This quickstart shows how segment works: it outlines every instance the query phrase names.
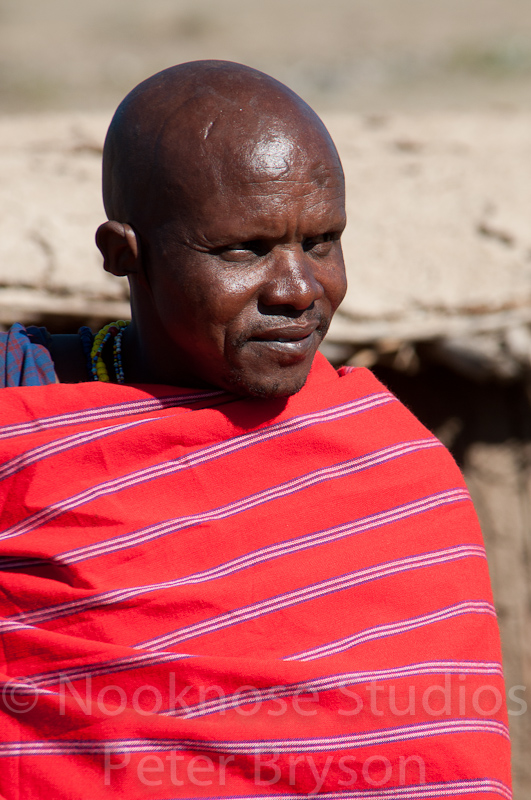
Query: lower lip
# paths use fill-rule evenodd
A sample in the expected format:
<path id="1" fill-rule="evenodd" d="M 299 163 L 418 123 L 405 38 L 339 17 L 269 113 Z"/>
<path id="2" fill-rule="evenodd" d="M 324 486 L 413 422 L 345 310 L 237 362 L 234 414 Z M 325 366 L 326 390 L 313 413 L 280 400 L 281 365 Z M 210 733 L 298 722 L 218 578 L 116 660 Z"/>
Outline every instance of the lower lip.
<path id="1" fill-rule="evenodd" d="M 314 334 L 313 332 L 302 339 L 296 340 L 286 340 L 288 341 L 257 339 L 251 340 L 250 344 L 257 345 L 261 350 L 265 349 L 276 353 L 300 357 L 304 357 L 314 348 Z"/>

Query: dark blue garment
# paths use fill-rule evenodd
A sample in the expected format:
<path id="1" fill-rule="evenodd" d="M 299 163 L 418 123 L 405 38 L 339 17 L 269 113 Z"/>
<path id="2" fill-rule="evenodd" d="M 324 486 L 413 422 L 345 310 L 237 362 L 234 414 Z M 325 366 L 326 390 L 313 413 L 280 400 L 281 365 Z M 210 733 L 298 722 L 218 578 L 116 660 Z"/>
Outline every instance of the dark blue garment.
<path id="1" fill-rule="evenodd" d="M 19 323 L 15 323 L 8 332 L 0 332 L 0 387 L 35 386 L 50 384 L 56 382 L 54 364 L 49 351 L 46 346 L 48 335 L 45 329 L 32 327 L 27 329 Z"/>

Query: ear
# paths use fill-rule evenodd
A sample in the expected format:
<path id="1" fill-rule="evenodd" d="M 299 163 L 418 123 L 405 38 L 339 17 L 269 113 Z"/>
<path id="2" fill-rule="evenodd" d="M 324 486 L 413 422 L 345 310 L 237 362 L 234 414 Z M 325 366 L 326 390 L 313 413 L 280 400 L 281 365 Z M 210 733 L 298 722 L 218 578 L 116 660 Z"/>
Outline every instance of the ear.
<path id="1" fill-rule="evenodd" d="M 96 243 L 104 258 L 104 269 L 111 274 L 118 276 L 129 276 L 140 272 L 141 260 L 139 244 L 135 231 L 129 225 L 114 221 L 107 221 L 98 228 L 96 234 Z"/>

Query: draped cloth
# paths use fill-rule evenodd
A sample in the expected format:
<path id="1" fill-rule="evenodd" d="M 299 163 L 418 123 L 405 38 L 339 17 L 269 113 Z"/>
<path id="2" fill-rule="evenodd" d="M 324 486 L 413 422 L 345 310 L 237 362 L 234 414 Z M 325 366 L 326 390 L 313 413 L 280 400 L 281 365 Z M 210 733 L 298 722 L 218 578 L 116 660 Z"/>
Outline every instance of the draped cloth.
<path id="1" fill-rule="evenodd" d="M 54 365 L 47 347 L 48 335 L 46 329 L 33 326 L 26 328 L 19 323 L 15 323 L 8 332 L 0 332 L 0 388 L 9 387 L 45 385 L 56 382 Z"/>
<path id="2" fill-rule="evenodd" d="M 244 399 L 218 391 L 179 390 L 174 387 L 84 384 L 5 389 L 1 397 L 2 500 L 1 569 L 3 707 L 0 752 L 0 795 L 7 800 L 91 798 L 293 798 L 304 795 L 367 800 L 425 798 L 510 798 L 509 747 L 497 628 L 480 530 L 461 475 L 446 449 L 365 369 L 334 370 L 318 355 L 304 389 L 287 400 Z"/>

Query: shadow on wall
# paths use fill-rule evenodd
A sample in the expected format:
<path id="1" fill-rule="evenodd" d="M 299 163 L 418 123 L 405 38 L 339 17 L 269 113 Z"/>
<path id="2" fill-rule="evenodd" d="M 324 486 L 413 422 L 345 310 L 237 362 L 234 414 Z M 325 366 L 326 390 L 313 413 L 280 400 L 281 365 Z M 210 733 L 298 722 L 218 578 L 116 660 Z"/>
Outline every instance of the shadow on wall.
<path id="1" fill-rule="evenodd" d="M 528 797 L 531 784 L 531 767 L 529 756 L 531 745 L 531 411 L 529 374 L 505 381 L 492 379 L 481 382 L 471 380 L 423 357 L 419 346 L 417 368 L 413 375 L 379 364 L 372 370 L 410 409 L 432 431 L 449 447 L 463 472 L 480 520 L 486 547 L 494 597 L 499 620 L 507 691 L 513 756 L 514 797 L 518 800 Z M 521 697 L 522 704 L 510 701 Z"/>
<path id="2" fill-rule="evenodd" d="M 476 382 L 456 373 L 449 368 L 423 359 L 420 354 L 420 367 L 413 375 L 380 365 L 375 366 L 372 370 L 428 428 L 438 436 L 450 450 L 461 468 L 465 469 L 467 451 L 473 443 L 496 444 L 512 442 L 524 445 L 531 442 L 531 421 L 530 388 L 525 378 L 508 381 L 493 380 Z M 527 463 L 521 467 L 530 467 Z"/>

